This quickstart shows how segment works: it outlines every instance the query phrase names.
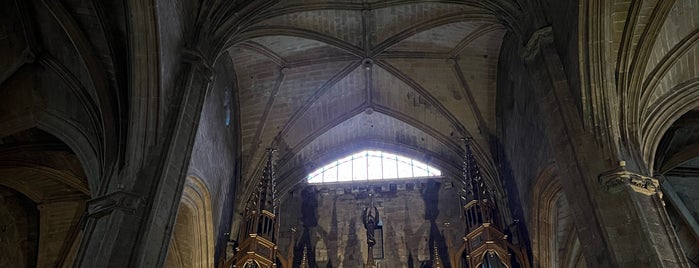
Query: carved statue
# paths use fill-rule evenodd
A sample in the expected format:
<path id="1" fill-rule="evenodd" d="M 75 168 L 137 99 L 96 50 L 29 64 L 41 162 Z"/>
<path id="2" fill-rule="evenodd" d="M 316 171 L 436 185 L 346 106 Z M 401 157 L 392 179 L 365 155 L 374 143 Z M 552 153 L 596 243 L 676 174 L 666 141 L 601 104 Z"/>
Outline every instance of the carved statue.
<path id="1" fill-rule="evenodd" d="M 362 216 L 364 225 L 366 229 L 367 235 L 367 242 L 369 247 L 373 247 L 377 243 L 374 235 L 374 231 L 376 228 L 379 221 L 379 214 L 378 209 L 374 206 L 372 201 L 372 206 L 370 207 L 364 208 Z"/>
<path id="2" fill-rule="evenodd" d="M 373 246 L 376 245 L 376 239 L 374 233 L 380 219 L 378 209 L 374 204 L 373 199 L 373 195 L 371 192 L 369 195 L 371 202 L 369 207 L 364 208 L 362 215 L 362 219 L 367 233 L 367 237 L 368 251 L 367 260 L 365 268 L 375 268 L 376 265 L 373 259 L 373 255 L 372 250 Z"/>

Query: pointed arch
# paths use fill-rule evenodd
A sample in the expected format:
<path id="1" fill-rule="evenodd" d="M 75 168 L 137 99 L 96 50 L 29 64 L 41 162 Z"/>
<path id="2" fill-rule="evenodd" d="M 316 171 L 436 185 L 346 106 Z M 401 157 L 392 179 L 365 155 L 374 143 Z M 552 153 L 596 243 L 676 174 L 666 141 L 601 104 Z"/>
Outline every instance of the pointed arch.
<path id="1" fill-rule="evenodd" d="M 531 218 L 532 225 L 530 229 L 532 236 L 532 246 L 533 262 L 535 267 L 580 267 L 579 264 L 586 268 L 580 247 L 580 243 L 576 233 L 574 223 L 570 221 L 570 207 L 562 190 L 560 179 L 556 173 L 554 164 L 552 163 L 544 168 L 536 180 L 532 193 Z"/>
<path id="2" fill-rule="evenodd" d="M 214 267 L 214 250 L 213 223 L 211 200 L 210 194 L 206 186 L 201 179 L 193 176 L 188 176 L 185 183 L 175 225 L 168 249 L 168 253 L 166 258 L 165 267 Z"/>

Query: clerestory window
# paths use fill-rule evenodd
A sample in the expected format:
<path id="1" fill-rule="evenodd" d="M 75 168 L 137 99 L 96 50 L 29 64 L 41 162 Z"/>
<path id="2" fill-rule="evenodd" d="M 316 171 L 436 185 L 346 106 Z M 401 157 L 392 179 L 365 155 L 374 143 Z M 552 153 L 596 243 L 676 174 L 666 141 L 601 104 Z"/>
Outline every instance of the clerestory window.
<path id="1" fill-rule="evenodd" d="M 442 172 L 436 168 L 419 161 L 406 157 L 390 153 L 379 151 L 372 151 L 366 150 L 334 161 L 320 168 L 309 174 L 307 179 L 309 183 L 325 183 L 374 180 L 428 177 L 434 177 L 441 176 Z"/>

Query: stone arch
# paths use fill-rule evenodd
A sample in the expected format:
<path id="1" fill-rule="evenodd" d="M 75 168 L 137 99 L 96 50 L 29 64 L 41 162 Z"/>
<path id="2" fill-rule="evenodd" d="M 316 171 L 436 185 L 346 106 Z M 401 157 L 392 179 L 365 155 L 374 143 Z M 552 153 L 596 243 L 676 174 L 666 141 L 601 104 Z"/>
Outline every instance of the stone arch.
<path id="1" fill-rule="evenodd" d="M 168 252 L 165 263 L 165 267 L 214 267 L 214 256 L 213 218 L 212 216 L 211 197 L 207 188 L 203 181 L 196 177 L 192 176 L 187 176 L 172 236 L 168 248 Z"/>
<path id="2" fill-rule="evenodd" d="M 655 156 L 659 144 L 662 138 L 670 127 L 683 115 L 694 109 L 699 108 L 699 85 L 679 86 L 673 90 L 678 92 L 673 94 L 653 105 L 653 109 L 648 117 L 649 119 L 645 129 L 645 137 L 642 149 L 644 153 L 644 159 L 648 165 L 649 171 L 653 172 L 656 167 L 654 167 Z"/>
<path id="3" fill-rule="evenodd" d="M 37 267 L 55 266 L 60 267 L 72 265 L 76 255 L 77 248 L 82 238 L 81 224 L 86 202 L 90 197 L 90 189 L 83 170 L 84 166 L 75 154 L 55 136 L 33 127 L 16 133 L 2 137 L 5 143 L 0 150 L 0 186 L 6 187 L 26 197 L 38 214 L 38 241 L 37 245 L 38 253 L 35 259 Z M 24 219 L 14 219 L 19 223 Z"/>
<path id="4" fill-rule="evenodd" d="M 44 112 L 42 117 L 38 121 L 36 127 L 49 133 L 55 136 L 63 142 L 75 153 L 81 164 L 85 173 L 90 197 L 97 197 L 100 193 L 101 179 L 103 172 L 96 146 L 88 135 L 82 131 L 72 122 L 63 118 Z"/>
<path id="5" fill-rule="evenodd" d="M 533 263 L 535 267 L 586 267 L 580 248 L 580 243 L 575 230 L 575 226 L 572 220 L 571 210 L 561 186 L 560 180 L 552 164 L 543 169 L 535 183 L 532 194 L 531 222 Z"/>
<path id="6" fill-rule="evenodd" d="M 2 232 L 0 232 L 0 253 L 0 266 L 5 267 L 35 267 L 37 264 L 39 226 L 39 212 L 34 202 L 20 192 L 4 186 L 0 184 L 0 226 L 2 226 Z"/>
<path id="7" fill-rule="evenodd" d="M 43 104 L 45 99 L 34 84 L 23 74 L 14 79 L 18 80 L 2 86 L 3 93 L 0 97 L 0 106 L 7 108 L 21 107 L 21 111 L 16 113 L 9 113 L 0 118 L 0 123 L 5 126 L 0 132 L 0 139 L 13 135 L 15 136 L 38 130 L 48 133 L 56 139 L 50 143 L 60 143 L 68 148 L 59 148 L 65 151 L 69 149 L 77 158 L 87 179 L 89 191 L 88 195 L 93 197 L 98 195 L 102 170 L 102 164 L 99 143 L 86 127 L 62 111 L 57 111 Z M 24 82 L 27 86 L 19 85 Z"/>
<path id="8" fill-rule="evenodd" d="M 663 132 L 661 140 L 656 146 L 653 163 L 656 167 L 653 175 L 659 175 L 663 195 L 664 209 L 668 216 L 671 228 L 676 236 L 683 251 L 690 265 L 699 263 L 699 230 L 697 223 L 699 209 L 697 206 L 699 199 L 695 193 L 699 183 L 699 177 L 695 172 L 699 161 L 699 115 L 699 108 L 685 113 L 678 118 L 666 123 L 671 125 Z"/>

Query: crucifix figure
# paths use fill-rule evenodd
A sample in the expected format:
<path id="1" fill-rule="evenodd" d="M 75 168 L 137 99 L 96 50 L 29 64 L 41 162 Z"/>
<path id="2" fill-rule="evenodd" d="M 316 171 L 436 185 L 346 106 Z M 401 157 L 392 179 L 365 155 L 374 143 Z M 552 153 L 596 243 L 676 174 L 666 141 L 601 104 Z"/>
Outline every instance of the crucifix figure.
<path id="1" fill-rule="evenodd" d="M 362 218 L 367 235 L 368 253 L 367 263 L 366 267 L 376 267 L 373 259 L 373 247 L 376 243 L 376 239 L 374 233 L 380 219 L 378 209 L 374 204 L 373 199 L 373 193 L 369 193 L 370 201 L 370 206 L 363 209 Z"/>

